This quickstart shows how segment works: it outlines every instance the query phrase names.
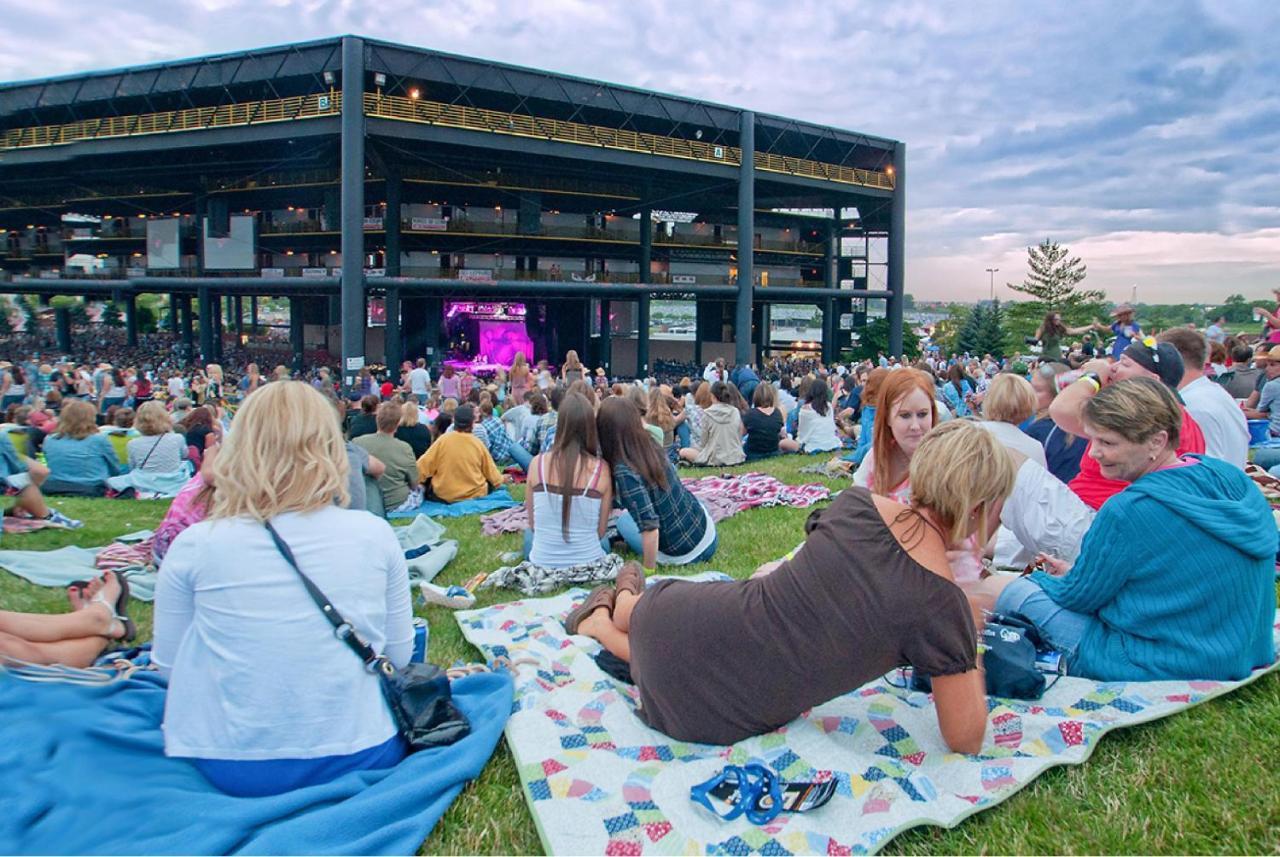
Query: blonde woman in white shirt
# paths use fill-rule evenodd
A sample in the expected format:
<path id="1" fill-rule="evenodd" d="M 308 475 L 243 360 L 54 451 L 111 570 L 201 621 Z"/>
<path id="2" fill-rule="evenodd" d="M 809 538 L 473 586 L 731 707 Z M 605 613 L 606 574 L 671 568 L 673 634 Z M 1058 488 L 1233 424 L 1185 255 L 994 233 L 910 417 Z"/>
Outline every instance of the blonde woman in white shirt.
<path id="1" fill-rule="evenodd" d="M 216 787 L 240 797 L 272 794 L 332 780 L 350 771 L 394 766 L 406 753 L 374 674 L 340 641 L 274 543 L 264 523 L 273 524 L 303 570 L 371 646 L 400 667 L 409 662 L 413 641 L 410 594 L 404 557 L 388 523 L 361 510 L 346 510 L 348 460 L 332 409 L 320 393 L 300 381 L 270 383 L 248 398 L 236 417 L 236 427 L 212 465 L 218 489 L 208 519 L 186 529 L 166 552 L 157 585 L 153 661 L 170 678 L 164 720 L 166 755 L 189 758 Z"/>

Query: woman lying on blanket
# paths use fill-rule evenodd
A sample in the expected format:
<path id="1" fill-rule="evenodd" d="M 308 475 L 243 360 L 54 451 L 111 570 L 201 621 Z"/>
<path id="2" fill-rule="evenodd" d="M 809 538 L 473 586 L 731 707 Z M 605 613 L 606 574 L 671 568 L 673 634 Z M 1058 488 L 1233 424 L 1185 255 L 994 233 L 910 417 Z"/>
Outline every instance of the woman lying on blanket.
<path id="1" fill-rule="evenodd" d="M 933 690 L 942 737 L 953 751 L 974 753 L 983 745 L 987 710 L 972 613 L 951 572 L 946 553 L 995 520 L 1015 477 L 1011 460 L 988 431 L 959 420 L 934 430 L 921 442 L 911 462 L 912 499 L 908 505 L 856 488 L 844 491 L 818 519 L 799 554 L 768 576 L 743 581 L 699 583 L 668 579 L 645 590 L 643 570 L 631 563 L 617 575 L 616 587 L 599 587 L 565 619 L 566 630 L 598 639 L 610 652 L 628 662 L 642 701 L 637 713 L 646 723 L 679 740 L 726 745 L 779 728 L 811 707 L 853 690 L 900 665 L 910 664 L 934 676 Z"/>
<path id="2" fill-rule="evenodd" d="M 102 577 L 72 585 L 68 591 L 73 612 L 61 614 L 34 614 L 0 611 L 0 658 L 11 658 L 42 665 L 59 664 L 82 668 L 90 666 L 112 642 L 133 640 L 137 628 L 124 612 L 129 596 L 127 584 L 113 572 L 106 572 Z"/>
<path id="3" fill-rule="evenodd" d="M 364 638 L 399 667 L 409 662 L 413 641 L 410 592 L 403 552 L 387 522 L 363 511 L 338 507 L 347 500 L 349 467 L 340 430 L 324 397 L 304 382 L 271 382 L 247 398 L 236 419 L 236 427 L 211 465 L 217 487 L 208 519 L 188 527 L 172 542 L 161 566 L 156 593 L 153 662 L 169 679 L 164 725 L 166 755 L 189 758 L 219 789 L 242 796 L 276 793 L 335 778 L 351 770 L 392 767 L 406 751 L 392 721 L 377 679 L 334 633 L 264 525 L 273 525 L 301 568 Z"/>
<path id="4" fill-rule="evenodd" d="M 1159 381 L 1142 378 L 1110 384 L 1084 405 L 1083 420 L 1091 455 L 1104 478 L 1132 483 L 1104 503 L 1087 530 L 1074 564 L 1041 554 L 1044 569 L 1026 577 L 994 576 L 968 590 L 975 608 L 1025 615 L 1066 658 L 1069 674 L 1106 681 L 1177 679 L 1239 680 L 1272 660 L 1276 594 L 1272 577 L 1278 539 L 1267 502 L 1240 470 L 1214 458 L 1177 454 L 1183 414 L 1174 393 Z"/>
<path id="5" fill-rule="evenodd" d="M 616 521 L 617 529 L 631 550 L 642 556 L 644 567 L 651 569 L 657 564 L 682 565 L 709 560 L 716 551 L 718 536 L 710 511 L 685 488 L 672 464 L 642 425 L 640 413 L 627 397 L 612 396 L 602 402 L 597 413 L 597 428 L 602 457 L 612 470 L 615 496 L 623 512 Z"/>
<path id="6" fill-rule="evenodd" d="M 554 568 L 597 562 L 608 552 L 609 544 L 603 539 L 612 507 L 612 472 L 600 456 L 594 408 L 582 393 L 570 392 L 563 399 L 558 413 L 555 439 L 549 452 L 535 456 L 529 463 L 525 505 L 529 525 L 524 534 L 524 558 L 539 566 Z"/>

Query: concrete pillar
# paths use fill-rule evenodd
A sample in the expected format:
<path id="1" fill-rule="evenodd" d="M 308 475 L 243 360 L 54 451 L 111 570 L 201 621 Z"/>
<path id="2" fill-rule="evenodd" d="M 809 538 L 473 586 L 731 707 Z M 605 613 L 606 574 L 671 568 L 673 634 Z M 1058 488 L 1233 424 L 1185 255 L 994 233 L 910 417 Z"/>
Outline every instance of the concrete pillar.
<path id="1" fill-rule="evenodd" d="M 754 277 L 753 263 L 754 241 L 754 113 L 750 111 L 741 111 L 739 145 L 741 152 L 738 193 L 738 291 L 735 318 L 735 363 L 741 365 L 752 361 L 752 339 L 751 330 Z"/>
<path id="2" fill-rule="evenodd" d="M 244 333 L 243 298 L 239 295 L 233 296 L 234 316 L 234 331 L 238 337 Z"/>
<path id="3" fill-rule="evenodd" d="M 178 304 L 179 296 L 175 293 L 170 293 L 168 297 L 168 310 L 169 318 L 168 325 L 170 333 L 177 334 L 180 325 Z"/>
<path id="4" fill-rule="evenodd" d="M 180 337 L 184 347 L 184 354 L 189 360 L 193 354 L 194 348 L 193 317 L 190 296 L 184 295 L 178 297 L 179 302 L 177 305 L 179 324 Z"/>
<path id="5" fill-rule="evenodd" d="M 600 312 L 600 333 L 599 360 L 608 375 L 612 377 L 612 345 L 610 316 L 611 312 L 611 302 L 607 299 L 603 299 L 599 302 Z"/>
<path id="6" fill-rule="evenodd" d="M 208 287 L 200 287 L 198 291 L 198 303 L 200 350 L 202 361 L 206 363 L 215 361 L 215 347 L 214 349 L 217 309 L 217 305 Z"/>
<path id="7" fill-rule="evenodd" d="M 363 106 L 364 78 L 364 44 L 361 38 L 343 36 L 342 41 L 342 95 L 340 144 L 341 150 L 341 243 L 342 265 L 341 294 L 342 318 L 342 369 L 343 389 L 348 391 L 354 385 L 358 370 L 364 366 L 366 309 L 365 304 L 363 217 L 364 213 L 365 137 Z"/>
<path id="8" fill-rule="evenodd" d="M 385 274 L 389 277 L 401 276 L 401 225 L 402 180 L 398 171 L 390 171 L 386 180 L 386 216 L 384 224 L 385 232 Z"/>
<path id="9" fill-rule="evenodd" d="M 637 326 L 638 331 L 637 354 L 637 376 L 642 377 L 648 376 L 650 369 L 650 336 L 651 294 L 645 286 L 651 282 L 652 230 L 652 211 L 650 205 L 646 204 L 640 210 L 640 241 L 639 280 L 643 287 L 638 299 Z"/>
<path id="10" fill-rule="evenodd" d="M 130 294 L 124 297 L 124 309 L 126 333 L 126 342 L 129 347 L 136 347 L 138 344 L 138 331 L 136 305 L 136 296 Z"/>
<path id="11" fill-rule="evenodd" d="M 892 295 L 887 302 L 887 319 L 889 326 L 889 347 L 891 355 L 901 358 L 903 351 L 903 311 L 905 272 L 905 143 L 895 143 L 893 153 L 894 187 L 891 208 L 891 222 L 887 258 L 887 271 L 888 287 Z"/>
<path id="12" fill-rule="evenodd" d="M 259 326 L 258 303 L 258 296 L 251 296 L 250 301 L 250 334 L 257 335 Z"/>
<path id="13" fill-rule="evenodd" d="M 70 312 L 69 308 L 55 308 L 55 327 L 58 349 L 65 354 L 69 354 L 71 350 L 71 329 Z"/>
<path id="14" fill-rule="evenodd" d="M 297 296 L 290 296 L 289 301 L 289 334 L 292 357 L 292 368 L 296 371 L 300 371 L 303 367 L 304 335 L 304 326 L 302 298 Z"/>
<path id="15" fill-rule="evenodd" d="M 399 379 L 398 368 L 403 359 L 403 347 L 400 318 L 400 289 L 395 287 L 388 287 L 386 291 L 385 302 L 386 325 L 384 330 L 385 342 L 385 356 L 389 374 L 394 384 Z"/>
<path id="16" fill-rule="evenodd" d="M 829 295 L 834 295 L 839 286 L 838 275 L 839 209 L 837 205 L 832 222 L 829 226 L 825 248 L 823 272 L 824 276 L 824 285 Z M 838 326 L 836 322 L 837 303 L 833 296 L 825 298 L 821 306 L 823 317 L 821 352 L 824 364 L 831 364 L 835 359 L 837 351 L 837 334 Z"/>

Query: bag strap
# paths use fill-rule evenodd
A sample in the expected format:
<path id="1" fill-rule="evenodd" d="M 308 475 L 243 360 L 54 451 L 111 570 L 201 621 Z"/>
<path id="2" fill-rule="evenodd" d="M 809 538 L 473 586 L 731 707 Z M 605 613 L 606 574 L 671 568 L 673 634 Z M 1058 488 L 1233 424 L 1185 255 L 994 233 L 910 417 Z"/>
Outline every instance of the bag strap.
<path id="1" fill-rule="evenodd" d="M 369 643 L 362 638 L 356 630 L 342 615 L 318 587 L 300 568 L 289 546 L 279 534 L 270 521 L 264 521 L 264 525 L 281 555 L 297 574 L 310 596 L 334 629 L 334 636 L 348 646 L 362 661 L 369 670 L 388 677 L 394 672 L 394 668 L 386 657 L 378 654 Z"/>
<path id="2" fill-rule="evenodd" d="M 155 451 L 161 441 L 162 441 L 166 435 L 162 434 L 157 437 L 157 439 L 141 463 L 138 468 L 139 470 L 143 469 L 151 456 Z"/>

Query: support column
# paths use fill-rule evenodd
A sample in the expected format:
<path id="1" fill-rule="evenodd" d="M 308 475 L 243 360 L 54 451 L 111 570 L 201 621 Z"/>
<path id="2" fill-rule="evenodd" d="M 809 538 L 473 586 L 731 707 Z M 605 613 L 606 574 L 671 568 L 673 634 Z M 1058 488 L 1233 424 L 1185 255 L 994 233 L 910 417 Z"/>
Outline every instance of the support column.
<path id="1" fill-rule="evenodd" d="M 398 287 L 387 287 L 385 294 L 385 314 L 386 322 L 384 330 L 385 342 L 385 357 L 389 376 L 395 384 L 399 378 L 399 367 L 403 359 L 403 347 L 400 317 L 400 291 Z"/>
<path id="2" fill-rule="evenodd" d="M 208 287 L 200 287 L 198 291 L 198 304 L 200 349 L 202 361 L 206 363 L 214 362 L 214 341 L 217 312 L 216 303 Z"/>
<path id="3" fill-rule="evenodd" d="M 126 333 L 126 342 L 129 347 L 136 347 L 138 344 L 138 333 L 136 303 L 136 295 L 130 294 L 124 297 L 124 309 Z"/>
<path id="4" fill-rule="evenodd" d="M 184 356 L 189 360 L 193 357 L 194 349 L 193 317 L 190 296 L 183 295 L 179 298 L 178 309 L 180 335 L 184 350 Z"/>
<path id="5" fill-rule="evenodd" d="M 894 188 L 891 205 L 891 221 L 887 257 L 887 271 L 888 287 L 892 295 L 887 302 L 887 319 L 889 326 L 889 348 L 891 355 L 901 358 L 903 354 L 903 311 L 905 266 L 905 143 L 895 143 L 893 154 Z"/>
<path id="6" fill-rule="evenodd" d="M 840 207 L 837 205 L 834 211 L 834 217 L 829 227 L 824 256 L 824 285 L 829 296 L 825 298 L 821 306 L 823 316 L 822 337 L 822 362 L 829 366 L 835 359 L 837 352 L 837 302 L 833 296 L 839 287 L 838 274 L 838 261 L 839 221 Z"/>
<path id="7" fill-rule="evenodd" d="M 393 168 L 388 170 L 386 182 L 386 214 L 384 222 L 385 236 L 385 277 L 401 277 L 401 228 L 402 180 L 398 170 Z M 401 323 L 400 290 L 396 287 L 387 287 L 385 302 L 386 324 L 384 331 L 386 363 L 390 377 L 398 380 L 398 368 L 403 359 L 403 342 Z"/>
<path id="8" fill-rule="evenodd" d="M 179 296 L 175 293 L 170 293 L 168 297 L 168 312 L 169 318 L 168 325 L 170 333 L 176 336 L 180 325 L 178 304 Z"/>
<path id="9" fill-rule="evenodd" d="M 250 297 L 250 334 L 257 335 L 259 331 L 258 298 L 256 295 Z"/>
<path id="10" fill-rule="evenodd" d="M 238 295 L 233 297 L 234 313 L 234 330 L 237 336 L 243 335 L 244 331 L 243 300 L 242 296 Z"/>
<path id="11" fill-rule="evenodd" d="M 429 364 L 436 366 L 440 365 L 444 356 L 441 350 L 441 337 L 443 314 L 443 299 L 434 295 L 423 299 L 424 310 L 422 330 L 423 353 Z"/>
<path id="12" fill-rule="evenodd" d="M 751 329 L 754 276 L 753 264 L 754 242 L 754 113 L 750 111 L 741 111 L 739 145 L 741 152 L 741 160 L 738 193 L 738 246 L 737 250 L 738 276 L 738 290 L 734 327 L 735 349 L 734 362 L 739 365 L 751 363 L 752 351 L 752 333 Z"/>
<path id="13" fill-rule="evenodd" d="M 600 311 L 600 333 L 599 360 L 608 376 L 612 377 L 612 371 L 611 367 L 612 355 L 611 324 L 610 320 L 611 310 L 611 301 L 603 298 L 599 303 Z"/>
<path id="14" fill-rule="evenodd" d="M 652 228 L 652 209 L 647 203 L 640 210 L 640 244 L 639 277 L 642 289 L 638 299 L 637 326 L 638 331 L 637 354 L 637 376 L 643 378 L 649 374 L 650 362 L 651 294 L 646 286 L 651 282 Z"/>
<path id="15" fill-rule="evenodd" d="M 222 345 L 223 327 L 222 308 L 223 302 L 220 296 L 212 295 L 210 301 L 211 312 L 210 317 L 212 332 L 212 349 L 210 359 L 220 363 L 222 359 Z"/>
<path id="16" fill-rule="evenodd" d="M 292 355 L 291 365 L 294 371 L 300 371 L 303 367 L 304 335 L 304 325 L 302 299 L 297 296 L 290 296 L 289 301 L 289 337 Z"/>
<path id="17" fill-rule="evenodd" d="M 363 367 L 365 358 L 365 286 L 363 270 L 364 254 L 363 216 L 364 212 L 365 136 L 363 108 L 364 74 L 364 44 L 362 39 L 348 36 L 342 38 L 341 176 L 341 238 L 342 276 L 341 280 L 343 388 L 349 391 L 354 385 L 358 370 Z"/>
<path id="18" fill-rule="evenodd" d="M 54 309 L 56 337 L 58 348 L 65 355 L 69 355 L 71 350 L 71 328 L 70 309 L 63 307 L 59 307 Z"/>

